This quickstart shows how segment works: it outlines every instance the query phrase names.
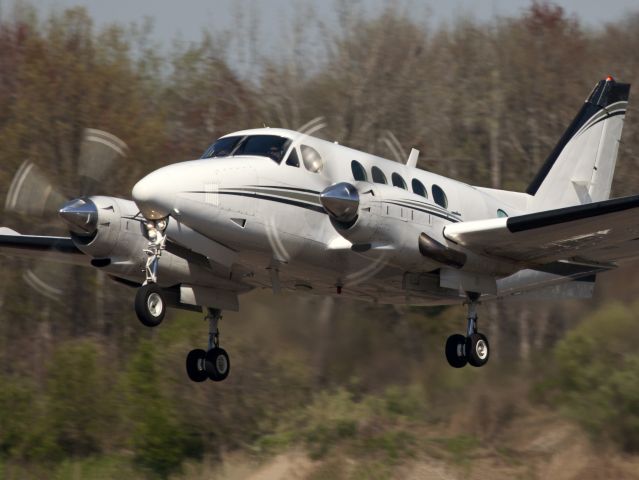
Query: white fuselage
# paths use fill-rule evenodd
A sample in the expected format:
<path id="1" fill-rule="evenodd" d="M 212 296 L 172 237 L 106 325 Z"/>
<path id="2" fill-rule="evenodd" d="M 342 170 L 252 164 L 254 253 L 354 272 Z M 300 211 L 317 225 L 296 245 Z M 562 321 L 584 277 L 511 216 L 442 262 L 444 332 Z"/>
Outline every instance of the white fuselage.
<path id="1" fill-rule="evenodd" d="M 256 287 L 298 289 L 323 294 L 340 294 L 387 303 L 438 304 L 457 303 L 465 299 L 464 290 L 473 290 L 492 295 L 524 289 L 530 278 L 517 272 L 517 265 L 487 261 L 476 255 L 469 255 L 469 262 L 462 268 L 452 268 L 420 253 L 417 240 L 422 233 L 444 245 L 453 247 L 443 236 L 443 227 L 455 222 L 495 218 L 502 214 L 514 215 L 526 211 L 528 195 L 474 187 L 448 178 L 289 130 L 267 128 L 233 133 L 229 136 L 275 135 L 291 139 L 286 152 L 279 163 L 266 156 L 238 155 L 196 160 L 169 165 L 149 174 L 134 187 L 133 196 L 147 218 L 170 216 L 169 236 L 179 243 L 180 224 L 199 233 L 214 245 L 235 252 L 234 264 L 229 271 L 230 279 Z M 356 186 L 362 198 L 359 216 L 354 224 L 341 229 L 327 214 L 319 200 L 320 191 L 338 182 L 348 182 Z M 320 156 L 321 169 L 307 161 L 308 146 Z M 354 179 L 353 160 L 363 166 L 367 179 Z M 372 168 L 381 169 L 388 185 L 372 181 Z M 413 193 L 413 179 L 425 186 L 427 197 Z M 554 281 L 553 276 L 539 277 L 533 272 L 535 286 Z M 299 157 L 298 167 L 286 162 L 294 152 Z M 436 192 L 439 188 L 447 200 Z M 208 256 L 214 262 L 225 262 Z"/>

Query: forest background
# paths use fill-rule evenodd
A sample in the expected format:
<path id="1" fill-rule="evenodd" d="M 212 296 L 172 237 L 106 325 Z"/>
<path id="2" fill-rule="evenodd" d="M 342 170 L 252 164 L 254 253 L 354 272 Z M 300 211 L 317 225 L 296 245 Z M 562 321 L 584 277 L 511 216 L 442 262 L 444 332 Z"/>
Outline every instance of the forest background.
<path id="1" fill-rule="evenodd" d="M 442 350 L 447 335 L 465 329 L 464 308 L 391 307 L 289 293 L 253 292 L 242 299 L 241 313 L 226 313 L 222 326 L 225 348 L 232 353 L 233 372 L 224 384 L 191 384 L 184 373 L 185 352 L 205 342 L 206 326 L 199 315 L 172 311 L 159 329 L 147 330 L 134 319 L 132 290 L 95 273 L 2 257 L 0 271 L 0 478 L 463 478 L 636 478 L 639 464 L 639 331 L 636 327 L 636 270 L 634 264 L 599 277 L 594 300 L 575 302 L 486 304 L 480 311 L 482 326 L 491 339 L 492 359 L 486 368 L 454 370 L 447 366 Z M 394 160 L 414 146 L 422 152 L 419 166 L 472 184 L 521 191 L 526 187 L 594 85 L 609 74 L 625 82 L 639 84 L 639 10 L 614 23 L 588 27 L 552 3 L 533 2 L 521 15 L 478 21 L 464 16 L 434 29 L 394 3 L 372 18 L 346 2 L 337 2 L 338 25 L 330 29 L 314 20 L 311 4 L 299 4 L 301 21 L 277 32 L 283 36 L 281 51 L 266 56 L 250 33 L 250 15 L 223 30 L 204 31 L 200 41 L 160 48 L 152 39 L 153 24 L 96 26 L 84 8 L 73 8 L 42 15 L 33 4 L 18 2 L 0 16 L 0 197 L 5 197 L 12 178 L 24 159 L 30 159 L 68 197 L 78 196 L 78 157 L 84 128 L 108 130 L 128 144 L 128 154 L 91 193 L 130 197 L 131 186 L 144 174 L 165 164 L 198 157 L 215 138 L 232 131 L 265 125 L 295 129 L 311 121 L 326 124 L 317 135 Z M 639 183 L 639 115 L 631 94 L 612 195 L 636 195 Z M 0 224 L 28 234 L 64 233 L 55 217 L 33 218 L 7 211 L 0 213 Z M 58 293 L 44 296 L 24 280 L 29 267 L 44 269 Z M 247 69 L 236 69 L 239 44 Z"/>

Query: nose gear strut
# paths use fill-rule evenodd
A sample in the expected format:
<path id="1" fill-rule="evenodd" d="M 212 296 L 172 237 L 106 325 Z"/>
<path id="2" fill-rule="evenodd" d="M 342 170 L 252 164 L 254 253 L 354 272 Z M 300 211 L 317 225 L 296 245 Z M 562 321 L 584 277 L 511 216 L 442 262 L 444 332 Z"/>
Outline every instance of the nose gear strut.
<path id="1" fill-rule="evenodd" d="M 147 247 L 143 250 L 147 257 L 144 270 L 145 274 L 145 281 L 136 294 L 135 303 L 135 310 L 138 317 L 142 324 L 146 326 L 153 327 L 159 325 L 162 321 L 166 312 L 166 301 L 161 287 L 157 285 L 159 261 L 166 244 L 166 230 L 168 222 L 168 218 L 164 219 L 149 221 L 144 224 L 149 241 Z"/>
<path id="2" fill-rule="evenodd" d="M 157 276 L 159 261 L 163 250 L 165 250 L 166 238 L 165 232 L 168 223 L 168 219 L 160 219 L 162 220 L 150 221 L 144 224 L 147 231 L 147 235 L 149 242 L 147 248 L 143 250 L 147 257 L 145 267 L 145 281 L 144 285 L 151 283 L 157 283 Z"/>

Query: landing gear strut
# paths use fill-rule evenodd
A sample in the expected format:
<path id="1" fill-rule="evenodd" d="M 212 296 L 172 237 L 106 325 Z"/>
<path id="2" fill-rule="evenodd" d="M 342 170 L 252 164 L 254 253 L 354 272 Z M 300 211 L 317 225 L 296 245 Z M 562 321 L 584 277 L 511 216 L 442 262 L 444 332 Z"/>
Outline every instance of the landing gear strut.
<path id="1" fill-rule="evenodd" d="M 477 327 L 478 318 L 476 310 L 480 294 L 473 292 L 468 292 L 468 312 L 467 335 L 455 334 L 450 336 L 447 340 L 445 350 L 447 360 L 450 365 L 455 368 L 463 368 L 468 362 L 471 366 L 480 367 L 486 364 L 489 358 L 489 344 L 485 335 L 478 332 Z"/>
<path id="2" fill-rule="evenodd" d="M 207 308 L 207 314 L 206 318 L 209 322 L 209 335 L 208 350 L 197 349 L 193 350 L 187 355 L 186 364 L 187 374 L 192 381 L 197 382 L 202 382 L 208 378 L 213 381 L 222 381 L 227 377 L 230 371 L 230 361 L 228 355 L 225 350 L 219 347 L 219 333 L 218 324 L 222 317 L 221 310 Z"/>
<path id="3" fill-rule="evenodd" d="M 157 284 L 157 278 L 159 262 L 162 252 L 165 249 L 167 220 L 163 219 L 160 220 L 147 222 L 145 225 L 149 242 L 147 248 L 143 251 L 147 256 L 145 267 L 145 282 L 139 289 L 136 295 L 135 302 L 135 311 L 141 323 L 146 326 L 151 327 L 155 327 L 161 323 L 166 313 L 166 302 L 164 298 L 162 289 Z"/>

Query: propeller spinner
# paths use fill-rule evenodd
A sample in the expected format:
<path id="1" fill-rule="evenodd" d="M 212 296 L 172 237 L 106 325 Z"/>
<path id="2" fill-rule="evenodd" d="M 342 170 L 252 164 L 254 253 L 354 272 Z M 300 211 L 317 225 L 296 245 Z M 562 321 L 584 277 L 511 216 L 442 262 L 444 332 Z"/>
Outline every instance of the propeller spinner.
<path id="1" fill-rule="evenodd" d="M 325 188 L 320 194 L 320 202 L 329 215 L 339 222 L 351 222 L 357 218 L 360 201 L 359 194 L 356 188 L 352 184 L 345 182 L 341 182 Z"/>

